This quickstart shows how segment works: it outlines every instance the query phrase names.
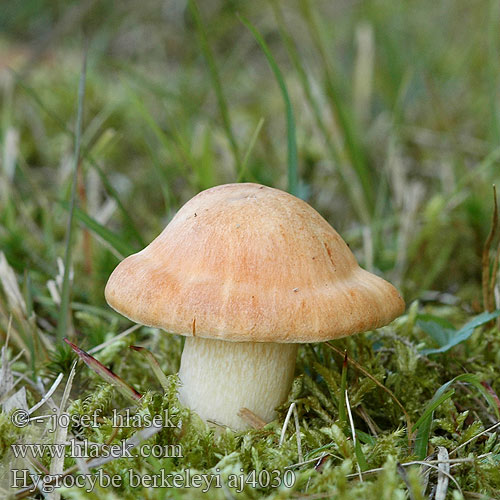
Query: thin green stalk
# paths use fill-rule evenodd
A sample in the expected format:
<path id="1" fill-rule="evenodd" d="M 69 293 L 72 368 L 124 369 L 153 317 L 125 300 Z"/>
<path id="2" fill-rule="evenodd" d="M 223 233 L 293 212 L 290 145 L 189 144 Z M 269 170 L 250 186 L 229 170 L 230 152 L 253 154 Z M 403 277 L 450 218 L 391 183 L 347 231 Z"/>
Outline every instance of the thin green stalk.
<path id="1" fill-rule="evenodd" d="M 81 155 L 97 172 L 107 192 L 116 202 L 119 209 L 127 222 L 127 226 L 141 247 L 146 246 L 146 243 L 138 230 L 131 216 L 127 211 L 118 194 L 104 172 L 93 157 L 89 149 L 85 145 L 81 144 Z M 16 73 L 12 72 L 16 80 L 17 85 L 33 100 L 42 111 L 46 113 L 48 117 L 52 119 L 57 126 L 74 140 L 76 139 L 75 134 L 58 115 L 53 112 L 41 99 L 39 95 L 31 88 L 21 81 Z"/>
<path id="2" fill-rule="evenodd" d="M 414 451 L 418 458 L 422 460 L 427 456 L 427 451 L 435 409 L 454 394 L 454 389 L 449 389 L 452 384 L 459 382 L 469 384 L 473 386 L 483 395 L 495 412 L 497 420 L 500 414 L 494 399 L 487 389 L 481 383 L 476 375 L 469 373 L 465 373 L 455 377 L 441 386 L 435 393 L 421 416 L 413 426 L 413 430 L 418 430 L 415 442 Z"/>
<path id="3" fill-rule="evenodd" d="M 62 341 L 67 334 L 69 311 L 70 281 L 69 279 L 72 260 L 72 246 L 74 223 L 74 215 L 76 200 L 76 194 L 78 171 L 80 159 L 80 141 L 82 132 L 83 112 L 83 108 L 85 92 L 87 57 L 87 47 L 84 53 L 81 75 L 79 83 L 76 125 L 74 154 L 73 161 L 73 174 L 69 212 L 69 216 L 67 226 L 64 263 L 64 272 L 61 295 L 61 305 L 59 315 L 57 334 L 58 341 Z"/>
<path id="4" fill-rule="evenodd" d="M 341 424 L 344 429 L 348 428 L 349 423 L 348 423 L 346 411 L 346 401 L 345 397 L 347 384 L 347 379 L 348 357 L 346 350 L 344 354 L 344 359 L 342 367 L 341 381 L 338 411 L 339 409 L 339 420 Z"/>
<path id="5" fill-rule="evenodd" d="M 175 153 L 178 154 L 182 161 L 183 173 L 187 174 L 188 171 L 184 165 L 187 165 L 194 169 L 195 167 L 188 149 L 182 144 L 183 140 L 178 131 L 175 140 L 171 140 L 165 131 L 161 128 L 144 103 L 132 88 L 128 86 L 129 97 L 130 103 L 144 120 L 165 150 L 171 154 Z M 170 121 L 174 124 L 174 119 Z M 175 129 L 171 134 L 175 134 Z"/>
<path id="6" fill-rule="evenodd" d="M 237 179 L 237 182 L 241 182 L 244 178 L 249 158 L 254 147 L 255 143 L 265 121 L 263 117 L 261 117 L 258 123 L 256 128 L 253 133 L 251 138 L 246 152 L 243 159 L 240 172 Z"/>
<path id="7" fill-rule="evenodd" d="M 79 221 L 95 234 L 102 239 L 103 242 L 107 244 L 118 254 L 117 257 L 121 259 L 135 252 L 135 248 L 130 245 L 89 215 L 83 210 L 75 206 L 73 210 L 73 217 Z M 70 205 L 65 202 L 60 204 L 66 209 L 71 210 Z"/>
<path id="8" fill-rule="evenodd" d="M 99 165 L 95 161 L 89 153 L 84 155 L 91 165 L 97 172 L 107 192 L 116 202 L 119 209 L 127 222 L 127 227 L 130 231 L 140 246 L 141 248 L 147 245 L 136 226 L 121 200 L 118 193 L 113 186 Z"/>
<path id="9" fill-rule="evenodd" d="M 491 132 L 493 136 L 493 140 L 496 145 L 500 145 L 500 112 L 498 104 L 498 82 L 499 64 L 498 60 L 499 56 L 498 43 L 498 21 L 500 14 L 500 3 L 496 0 L 490 1 L 490 11 L 488 27 L 488 63 L 486 66 L 488 73 L 489 107 L 491 114 Z"/>
<path id="10" fill-rule="evenodd" d="M 337 148 L 332 139 L 332 133 L 328 129 L 323 119 L 320 107 L 313 93 L 307 72 L 302 62 L 295 43 L 286 26 L 282 11 L 277 0 L 273 0 L 271 4 L 273 8 L 276 20 L 281 37 L 298 76 L 305 96 L 313 115 L 319 130 L 323 136 L 328 152 L 334 165 L 344 190 L 347 194 L 351 202 L 353 209 L 364 223 L 368 223 L 370 218 L 368 208 L 364 197 L 362 188 L 357 177 L 353 176 L 349 176 L 345 166 L 345 160 L 341 158 L 341 153 Z"/>
<path id="11" fill-rule="evenodd" d="M 242 15 L 237 15 L 240 20 L 251 32 L 263 51 L 274 74 L 281 90 L 286 109 L 287 140 L 288 150 L 288 189 L 291 194 L 298 195 L 298 160 L 296 140 L 295 121 L 292 106 L 283 76 L 276 62 L 262 36 L 254 26 L 246 19 Z"/>
<path id="12" fill-rule="evenodd" d="M 200 44 L 201 49 L 206 60 L 208 66 L 212 84 L 215 92 L 225 131 L 231 146 L 236 166 L 238 172 L 241 172 L 241 163 L 238 145 L 235 137 L 233 133 L 227 103 L 222 88 L 221 81 L 213 53 L 208 42 L 207 35 L 196 0 L 189 0 L 188 4 L 190 11 L 193 16 Z"/>
<path id="13" fill-rule="evenodd" d="M 339 95 L 338 85 L 337 80 L 332 69 L 326 43 L 323 38 L 323 32 L 321 27 L 312 8 L 309 0 L 301 0 L 300 5 L 302 14 L 306 22 L 314 44 L 321 57 L 324 73 L 325 90 L 329 101 L 332 113 L 340 127 L 344 135 L 346 150 L 354 170 L 363 188 L 363 193 L 371 213 L 373 212 L 375 186 L 374 179 L 366 162 L 365 156 L 361 142 L 357 136 L 353 122 L 349 114 L 345 108 L 342 100 Z"/>
<path id="14" fill-rule="evenodd" d="M 168 379 L 162 370 L 156 358 L 151 351 L 144 347 L 138 346 L 130 346 L 131 349 L 141 354 L 145 357 L 149 364 L 153 372 L 157 379 L 160 383 L 165 392 L 168 392 L 170 385 Z"/>

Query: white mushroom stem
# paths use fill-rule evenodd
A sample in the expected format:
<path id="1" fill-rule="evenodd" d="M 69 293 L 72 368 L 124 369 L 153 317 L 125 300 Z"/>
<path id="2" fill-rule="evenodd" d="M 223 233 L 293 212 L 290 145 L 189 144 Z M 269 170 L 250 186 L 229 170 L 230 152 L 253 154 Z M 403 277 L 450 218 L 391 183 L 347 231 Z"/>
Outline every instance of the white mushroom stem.
<path id="1" fill-rule="evenodd" d="M 274 419 L 276 407 L 285 401 L 292 384 L 298 344 L 237 342 L 191 337 L 187 337 L 183 351 L 179 373 L 181 384 L 179 391 L 179 400 L 204 419 L 228 426 L 236 431 L 248 428 L 248 424 L 237 414 L 241 408 L 247 408 L 267 423 Z"/>

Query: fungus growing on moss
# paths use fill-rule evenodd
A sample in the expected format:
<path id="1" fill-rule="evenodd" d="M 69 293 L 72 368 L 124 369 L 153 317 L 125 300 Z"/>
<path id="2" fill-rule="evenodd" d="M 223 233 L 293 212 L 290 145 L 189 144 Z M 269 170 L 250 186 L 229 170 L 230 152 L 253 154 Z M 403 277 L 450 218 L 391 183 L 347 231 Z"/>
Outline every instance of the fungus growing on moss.
<path id="1" fill-rule="evenodd" d="M 143 250 L 124 259 L 112 273 L 105 290 L 106 300 L 117 311 L 134 321 L 187 337 L 181 361 L 179 398 L 203 418 L 237 429 L 244 429 L 247 425 L 238 415 L 241 408 L 246 408 L 267 422 L 273 419 L 275 408 L 285 400 L 293 379 L 298 344 L 330 340 L 384 326 L 404 311 L 404 302 L 395 288 L 383 279 L 360 268 L 353 254 L 337 232 L 307 203 L 283 191 L 252 183 L 219 185 L 200 193 L 185 204 L 158 237 Z"/>

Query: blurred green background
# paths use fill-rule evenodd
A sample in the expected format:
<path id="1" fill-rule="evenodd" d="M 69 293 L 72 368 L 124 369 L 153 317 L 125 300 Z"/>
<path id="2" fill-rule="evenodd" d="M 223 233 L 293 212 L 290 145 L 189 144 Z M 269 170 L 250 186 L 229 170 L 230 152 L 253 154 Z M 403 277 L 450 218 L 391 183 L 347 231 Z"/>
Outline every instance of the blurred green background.
<path id="1" fill-rule="evenodd" d="M 121 258 L 142 248 L 156 237 L 182 205 L 201 190 L 222 183 L 249 181 L 286 189 L 291 186 L 336 228 L 365 268 L 383 276 L 400 288 L 408 306 L 407 313 L 386 328 L 325 344 L 306 344 L 300 348 L 295 383 L 288 400 L 278 411 L 278 419 L 264 429 L 221 439 L 192 417 L 179 435 L 169 434 L 166 442 L 182 442 L 188 453 L 183 461 L 156 461 L 153 470 L 193 467 L 202 471 L 232 461 L 235 470 L 273 469 L 302 461 L 293 433 L 281 448 L 281 427 L 292 401 L 297 404 L 305 455 L 320 458 L 297 471 L 298 485 L 292 496 L 322 498 L 337 490 L 343 500 L 393 498 L 425 498 L 417 468 L 404 475 L 395 463 L 435 456 L 439 445 L 464 462 L 451 470 L 468 498 L 499 497 L 500 446 L 496 432 L 482 431 L 499 420 L 500 353 L 495 315 L 476 315 L 500 307 L 491 300 L 500 252 L 496 236 L 482 264 L 484 246 L 492 223 L 494 183 L 500 182 L 499 39 L 500 2 L 496 0 L 378 0 L 368 1 L 282 0 L 227 1 L 127 0 L 0 0 L 0 326 L 2 369 L 13 367 L 16 383 L 27 380 L 29 406 L 41 399 L 57 376 L 70 373 L 74 356 L 61 340 L 65 335 L 86 351 L 106 342 L 97 359 L 144 395 L 140 410 L 161 415 L 161 408 L 177 408 L 174 386 L 163 395 L 147 361 L 128 348 L 133 343 L 150 349 L 174 385 L 184 339 L 144 326 L 131 333 L 130 324 L 106 305 L 103 290 L 110 274 Z M 72 411 L 81 414 L 93 408 L 121 408 L 124 401 L 113 387 L 81 364 L 74 381 Z M 1 411 L 0 420 L 0 480 L 10 465 L 9 445 L 27 437 Z M 88 54 L 82 134 L 76 125 L 85 46 Z M 122 498 L 160 498 L 157 490 L 127 488 L 120 491 Z M 386 467 L 365 481 L 347 481 L 361 467 Z M 66 240 L 73 188 L 76 202 L 73 241 Z M 98 430 L 88 436 L 95 442 L 111 442 L 116 436 Z M 354 415 L 351 432 L 344 409 L 347 388 Z M 297 177 L 288 151 L 297 142 Z M 75 142 L 81 138 L 81 161 L 75 170 Z M 125 460 L 108 465 L 121 472 L 130 466 Z M 485 308 L 482 295 L 482 275 L 490 294 Z M 251 31 L 257 29 L 268 48 L 268 55 Z M 278 78 L 269 65 L 269 57 L 282 73 Z M 436 475 L 432 476 L 427 490 L 435 492 Z M 451 482 L 448 498 L 460 497 Z M 290 100 L 296 129 L 285 103 Z M 64 260 L 71 263 L 71 273 L 64 273 Z M 194 498 L 189 490 L 175 497 Z M 228 498 L 225 489 L 212 498 Z"/>
<path id="2" fill-rule="evenodd" d="M 0 5 L 1 168 L 0 247 L 13 267 L 39 289 L 39 296 L 49 296 L 44 284 L 58 274 L 57 257 L 63 257 L 71 182 L 78 83 L 86 39 L 88 43 L 88 64 L 82 140 L 82 159 L 78 177 L 73 297 L 78 301 L 103 307 L 103 285 L 122 255 L 140 249 L 157 235 L 181 205 L 200 190 L 225 182 L 251 181 L 287 189 L 287 125 L 283 97 L 262 49 L 237 15 L 247 18 L 261 33 L 282 72 L 295 114 L 298 155 L 299 193 L 341 233 L 363 266 L 383 275 L 401 288 L 406 299 L 437 297 L 428 291 L 448 292 L 447 301 L 463 300 L 470 309 L 480 311 L 481 251 L 490 227 L 493 203 L 492 184 L 500 179 L 500 157 L 498 1 L 311 1 L 205 1 L 196 6 L 185 1 L 14 1 Z"/>

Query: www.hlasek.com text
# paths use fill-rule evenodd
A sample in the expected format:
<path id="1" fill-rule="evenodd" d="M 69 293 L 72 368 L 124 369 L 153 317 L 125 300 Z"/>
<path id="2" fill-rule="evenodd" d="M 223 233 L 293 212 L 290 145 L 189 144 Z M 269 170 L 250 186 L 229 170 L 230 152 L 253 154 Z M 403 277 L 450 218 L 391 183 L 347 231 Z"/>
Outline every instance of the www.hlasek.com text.
<path id="1" fill-rule="evenodd" d="M 65 443 L 12 444 L 11 449 L 15 458 L 24 458 L 28 457 L 41 458 L 48 454 L 52 458 L 61 458 L 67 456 L 74 458 L 132 458 L 135 456 L 161 458 L 183 458 L 183 453 L 182 446 L 178 444 L 168 444 L 164 445 L 154 444 L 143 444 L 139 446 L 127 441 L 123 440 L 115 444 L 104 444 L 91 442 L 87 440 L 78 440 L 73 438 Z M 137 450 L 133 454 L 131 450 Z"/>
<path id="2" fill-rule="evenodd" d="M 241 474 L 229 474 L 223 479 L 218 468 L 212 473 L 193 473 L 188 469 L 175 473 L 167 473 L 163 468 L 156 474 L 140 474 L 130 468 L 125 475 L 115 474 L 110 476 L 101 469 L 93 474 L 63 475 L 54 475 L 48 474 L 44 476 L 32 473 L 26 469 L 11 469 L 11 484 L 14 489 L 26 489 L 32 492 L 38 490 L 44 493 L 50 493 L 59 488 L 82 488 L 88 493 L 92 492 L 97 486 L 103 488 L 113 487 L 118 488 L 127 483 L 132 488 L 144 487 L 149 488 L 197 488 L 204 494 L 212 488 L 222 488 L 223 484 L 237 493 L 242 492 L 245 486 L 265 488 L 269 487 L 276 488 L 283 485 L 289 488 L 293 486 L 296 478 L 292 470 L 287 470 L 283 472 L 278 470 L 243 473 L 243 469 L 240 469 Z"/>

